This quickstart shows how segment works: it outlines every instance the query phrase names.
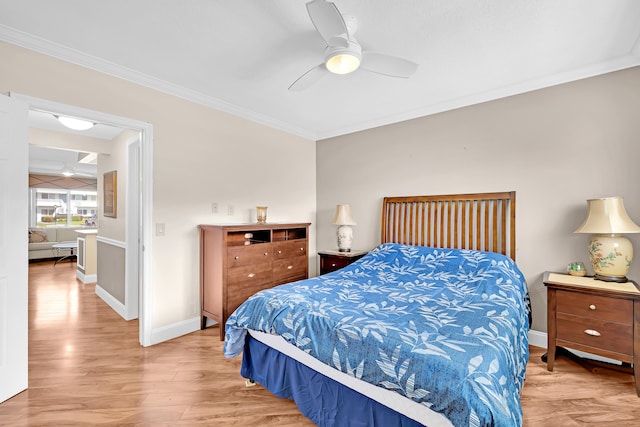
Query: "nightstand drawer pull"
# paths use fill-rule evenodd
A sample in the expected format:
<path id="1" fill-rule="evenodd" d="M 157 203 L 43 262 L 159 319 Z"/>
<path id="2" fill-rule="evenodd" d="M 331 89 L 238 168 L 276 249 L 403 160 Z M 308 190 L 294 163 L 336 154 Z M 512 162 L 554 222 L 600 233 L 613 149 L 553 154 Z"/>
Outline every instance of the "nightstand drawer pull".
<path id="1" fill-rule="evenodd" d="M 247 277 L 251 278 L 255 277 L 255 273 L 249 273 Z"/>
<path id="2" fill-rule="evenodd" d="M 596 306 L 593 304 L 592 303 L 589 307 L 590 310 L 596 310 Z"/>
<path id="3" fill-rule="evenodd" d="M 331 267 L 336 267 L 336 265 L 337 264 L 333 263 L 332 262 Z"/>
<path id="4" fill-rule="evenodd" d="M 591 336 L 597 337 L 601 336 L 601 333 L 595 330 L 590 329 L 586 329 L 585 331 L 584 329 L 584 333 Z"/>
<path id="5" fill-rule="evenodd" d="M 293 270 L 293 265 L 289 265 L 288 267 L 287 265 L 287 269 L 291 270 L 292 268 Z"/>

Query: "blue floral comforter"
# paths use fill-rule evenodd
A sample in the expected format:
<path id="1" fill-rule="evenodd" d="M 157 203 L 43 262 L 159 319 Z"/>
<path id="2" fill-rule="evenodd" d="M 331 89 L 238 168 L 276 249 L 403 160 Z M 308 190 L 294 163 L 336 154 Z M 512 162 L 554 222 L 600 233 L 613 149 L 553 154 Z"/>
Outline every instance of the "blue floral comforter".
<path id="1" fill-rule="evenodd" d="M 383 243 L 358 261 L 336 272 L 262 291 L 252 296 L 235 311 L 226 323 L 225 356 L 234 357 L 242 352 L 246 330 L 251 329 L 280 335 L 292 344 L 338 370 L 383 388 L 393 390 L 447 416 L 455 426 L 522 426 L 520 398 L 528 357 L 528 295 L 523 275 L 510 258 L 494 253 L 466 250 L 443 249 Z"/>

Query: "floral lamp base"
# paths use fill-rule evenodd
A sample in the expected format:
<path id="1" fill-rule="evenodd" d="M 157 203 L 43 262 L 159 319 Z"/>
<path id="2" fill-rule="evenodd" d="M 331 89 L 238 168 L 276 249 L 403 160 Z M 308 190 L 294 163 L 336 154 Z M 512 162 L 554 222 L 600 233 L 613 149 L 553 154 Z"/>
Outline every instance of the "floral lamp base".
<path id="1" fill-rule="evenodd" d="M 594 269 L 596 279 L 606 281 L 623 283 L 628 281 L 626 275 L 630 268 L 633 257 L 633 247 L 630 241 L 626 237 L 618 235 L 596 235 L 589 241 L 589 249 L 590 259 Z"/>
<path id="2" fill-rule="evenodd" d="M 337 236 L 338 248 L 340 252 L 351 252 L 351 247 L 353 236 L 353 231 L 351 226 L 347 225 L 340 225 L 337 229 Z"/>

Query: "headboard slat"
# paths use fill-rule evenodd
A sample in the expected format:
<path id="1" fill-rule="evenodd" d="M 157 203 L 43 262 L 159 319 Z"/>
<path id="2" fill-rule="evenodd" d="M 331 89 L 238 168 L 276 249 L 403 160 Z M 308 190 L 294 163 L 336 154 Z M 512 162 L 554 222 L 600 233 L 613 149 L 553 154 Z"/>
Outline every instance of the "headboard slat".
<path id="1" fill-rule="evenodd" d="M 515 259 L 515 191 L 508 192 L 461 194 L 434 196 L 413 196 L 385 197 L 383 201 L 382 214 L 382 244 L 390 242 L 446 248 L 476 249 L 501 253 Z"/>

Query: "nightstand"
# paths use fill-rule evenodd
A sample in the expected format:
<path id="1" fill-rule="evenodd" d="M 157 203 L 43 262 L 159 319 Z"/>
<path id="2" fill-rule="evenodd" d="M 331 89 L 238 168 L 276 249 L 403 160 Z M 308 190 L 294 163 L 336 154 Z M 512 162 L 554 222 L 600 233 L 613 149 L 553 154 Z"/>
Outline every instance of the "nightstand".
<path id="1" fill-rule="evenodd" d="M 566 354 L 592 370 L 600 366 L 633 374 L 637 393 L 640 397 L 640 290 L 634 282 L 620 283 L 603 282 L 590 277 L 579 277 L 556 273 L 546 272 L 543 281 L 547 288 L 548 316 L 548 335 L 547 370 L 553 371 L 555 358 L 558 353 Z M 620 361 L 623 365 L 611 364 L 580 358 L 562 348 L 569 348 Z"/>
<path id="2" fill-rule="evenodd" d="M 342 252 L 335 250 L 324 250 L 318 252 L 320 259 L 320 275 L 325 274 L 345 267 L 361 258 L 369 252 L 366 251 L 361 251 L 353 250 L 349 252 Z"/>

